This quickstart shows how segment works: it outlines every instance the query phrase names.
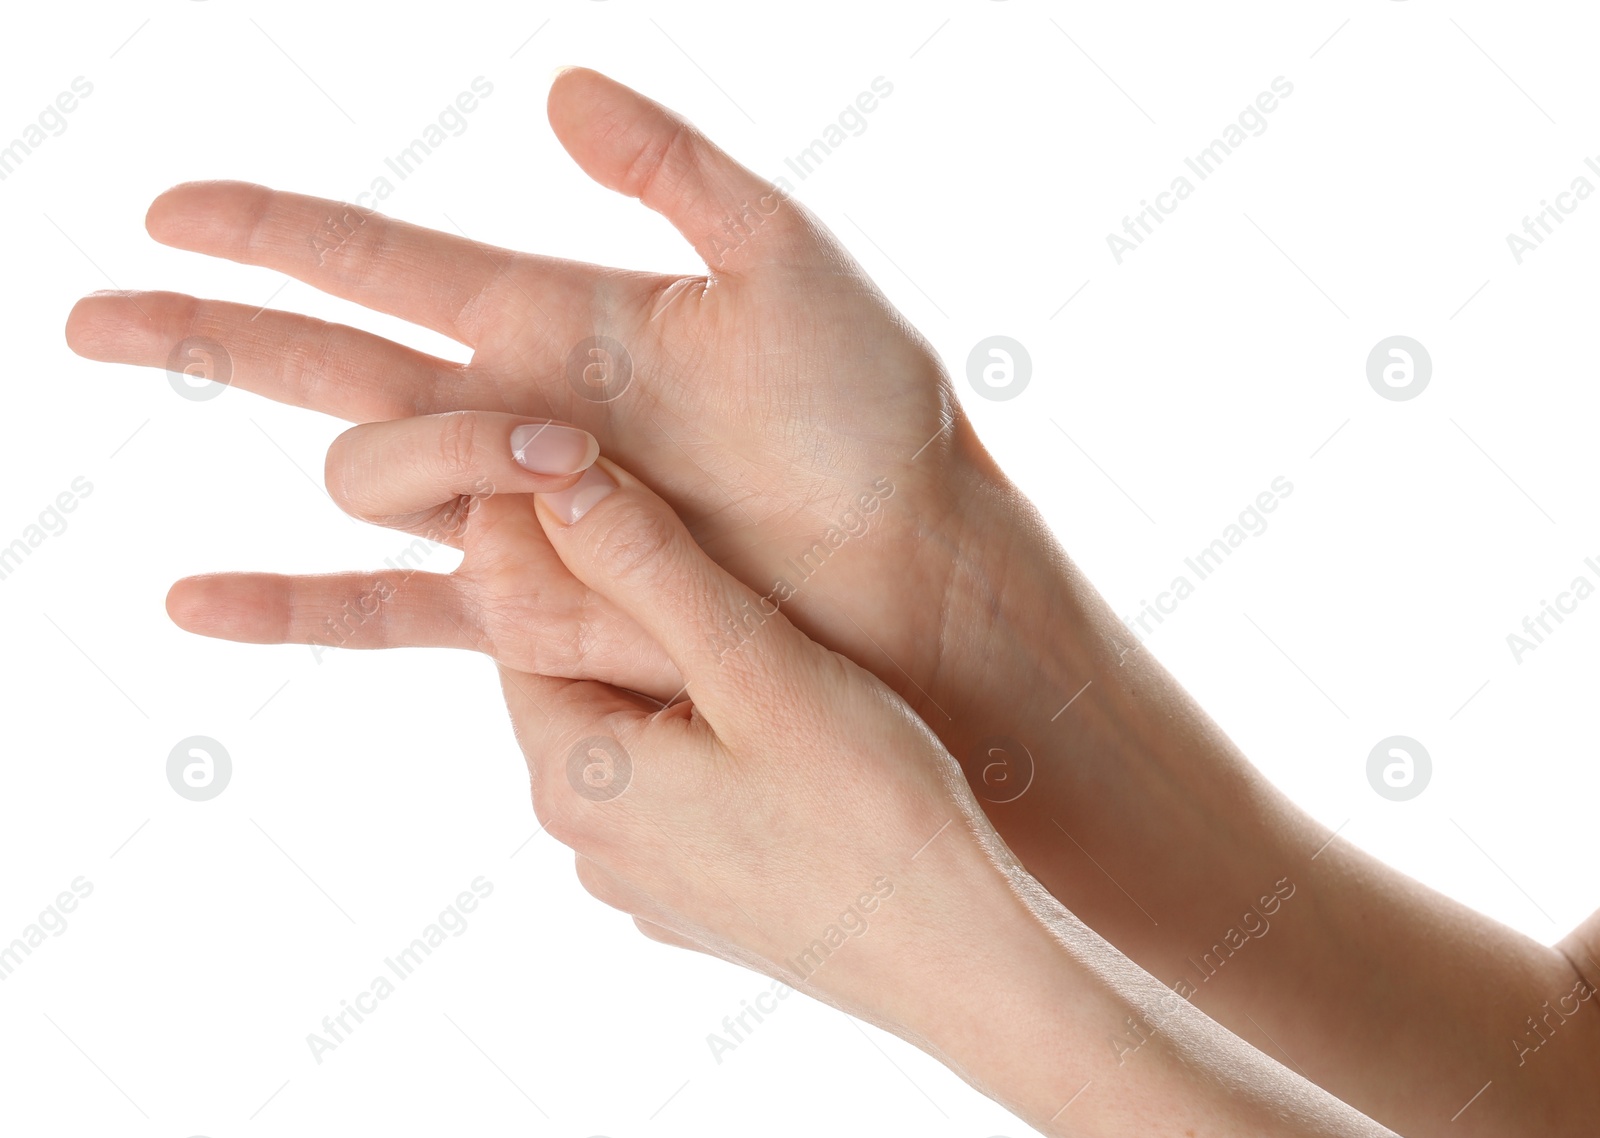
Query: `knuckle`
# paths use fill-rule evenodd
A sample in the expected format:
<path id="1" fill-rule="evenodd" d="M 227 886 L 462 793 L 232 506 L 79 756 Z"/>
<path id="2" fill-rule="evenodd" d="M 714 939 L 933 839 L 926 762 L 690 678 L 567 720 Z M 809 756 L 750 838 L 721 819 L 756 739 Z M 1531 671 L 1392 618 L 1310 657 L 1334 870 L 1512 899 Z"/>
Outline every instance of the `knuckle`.
<path id="1" fill-rule="evenodd" d="M 346 238 L 340 242 L 337 256 L 327 258 L 327 266 L 342 279 L 358 286 L 369 285 L 391 271 L 395 254 L 388 237 L 388 226 L 384 224 L 367 224 L 368 220 L 378 215 L 359 215 L 360 224 L 350 227 Z"/>
<path id="2" fill-rule="evenodd" d="M 294 401 L 306 406 L 316 405 L 320 391 L 332 375 L 336 377 L 341 366 L 341 356 L 338 350 L 333 324 L 318 321 L 280 345 L 280 378 Z"/>
<path id="3" fill-rule="evenodd" d="M 680 538 L 680 533 L 676 520 L 642 502 L 635 501 L 605 514 L 603 531 L 598 535 L 598 546 L 603 552 L 609 572 L 617 578 L 644 585 L 660 579 L 673 568 Z"/>
<path id="4" fill-rule="evenodd" d="M 626 909 L 622 892 L 610 874 L 589 858 L 580 855 L 575 858 L 575 872 L 581 887 L 593 898 L 613 908 Z"/>
<path id="5" fill-rule="evenodd" d="M 594 845 L 594 820 L 588 805 L 574 789 L 568 776 L 568 748 L 544 754 L 536 770 L 534 784 L 535 813 L 547 832 L 560 843 L 579 853 L 592 849 Z"/>
<path id="6" fill-rule="evenodd" d="M 678 120 L 669 135 L 651 134 L 642 141 L 623 179 L 624 192 L 648 205 L 672 194 L 685 177 L 693 164 L 694 133 L 687 123 Z"/>
<path id="7" fill-rule="evenodd" d="M 558 842 L 576 851 L 587 847 L 584 820 L 564 775 L 565 754 L 557 756 L 547 756 L 536 772 L 533 781 L 533 799 L 536 818 L 547 833 Z"/>
<path id="8" fill-rule="evenodd" d="M 451 475 L 469 474 L 475 470 L 477 465 L 477 436 L 478 420 L 474 412 L 456 411 L 444 414 L 440 418 L 437 446 L 437 458 L 444 472 Z"/>

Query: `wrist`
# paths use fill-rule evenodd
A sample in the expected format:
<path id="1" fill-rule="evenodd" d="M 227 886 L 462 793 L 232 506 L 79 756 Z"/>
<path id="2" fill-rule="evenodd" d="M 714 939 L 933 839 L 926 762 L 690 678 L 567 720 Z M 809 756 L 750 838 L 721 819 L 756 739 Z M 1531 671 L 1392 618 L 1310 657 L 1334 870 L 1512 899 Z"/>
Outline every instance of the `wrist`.
<path id="1" fill-rule="evenodd" d="M 1100 725 L 1095 754 L 1120 747 L 1133 719 L 1132 707 L 1114 700 L 1126 671 L 1119 626 L 1090 584 L 1076 570 L 1030 502 L 980 452 L 981 461 L 964 461 L 952 479 L 954 505 L 930 538 L 949 562 L 946 588 L 938 608 L 942 627 L 938 662 L 924 705 L 912 704 L 937 731 L 963 767 L 985 811 L 1013 816 L 1030 806 L 1040 806 L 1039 766 L 1050 764 L 1080 735 L 1085 721 Z"/>
<path id="2" fill-rule="evenodd" d="M 1031 504 L 974 443 L 975 456 L 961 463 L 954 507 L 944 518 L 937 537 L 952 562 L 942 606 L 941 659 L 924 705 L 907 696 L 957 758 L 990 821 L 1032 874 L 1073 912 L 1157 975 L 1180 974 L 1184 955 L 1217 927 L 1236 894 L 1249 900 L 1267 872 L 1282 873 L 1284 835 L 1263 823 L 1270 811 L 1244 808 L 1276 796 L 1180 686 L 1136 640 L 1063 551 Z M 1202 858 L 1184 857 L 1156 872 L 1163 850 L 1204 850 Z"/>

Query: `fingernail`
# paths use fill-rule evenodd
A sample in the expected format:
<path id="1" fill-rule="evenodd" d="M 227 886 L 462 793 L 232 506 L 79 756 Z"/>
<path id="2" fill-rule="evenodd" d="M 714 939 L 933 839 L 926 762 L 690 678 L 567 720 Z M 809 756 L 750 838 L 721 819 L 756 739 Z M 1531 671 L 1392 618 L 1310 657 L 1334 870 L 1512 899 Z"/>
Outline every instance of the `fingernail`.
<path id="1" fill-rule="evenodd" d="M 596 504 L 618 487 L 615 481 L 600 465 L 592 465 L 572 487 L 561 491 L 539 495 L 559 519 L 566 525 L 573 525 Z"/>
<path id="2" fill-rule="evenodd" d="M 576 473 L 591 466 L 600 453 L 597 440 L 585 430 L 551 423 L 531 423 L 517 426 L 511 434 L 511 445 L 514 458 L 523 467 L 535 473 L 549 475 L 566 475 Z"/>

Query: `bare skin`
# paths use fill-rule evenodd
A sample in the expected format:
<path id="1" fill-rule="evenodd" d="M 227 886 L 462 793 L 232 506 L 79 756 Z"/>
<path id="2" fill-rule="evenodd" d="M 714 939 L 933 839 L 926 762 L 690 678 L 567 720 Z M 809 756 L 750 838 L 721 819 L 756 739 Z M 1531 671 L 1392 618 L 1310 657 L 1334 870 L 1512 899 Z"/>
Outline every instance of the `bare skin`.
<path id="1" fill-rule="evenodd" d="M 466 366 L 435 359 L 358 331 L 293 315 L 163 293 L 86 297 L 69 318 L 68 343 L 88 357 L 161 367 L 175 342 L 199 334 L 227 346 L 237 387 L 367 424 L 461 411 L 502 415 L 420 440 L 457 481 L 437 501 L 389 500 L 350 475 L 385 452 L 377 435 L 347 435 L 329 456 L 329 491 L 358 517 L 451 540 L 467 553 L 454 575 L 412 574 L 348 645 L 472 647 L 521 672 L 605 682 L 666 701 L 686 682 L 670 652 L 609 598 L 565 572 L 549 543 L 524 542 L 532 521 L 475 485 L 501 428 L 553 418 L 589 430 L 607 455 L 660 491 L 705 551 L 762 597 L 854 509 L 868 524 L 825 556 L 781 608 L 797 629 L 884 679 L 936 733 L 985 799 L 983 739 L 1003 734 L 1027 746 L 1037 771 L 1021 798 L 982 804 L 1005 844 L 1070 913 L 1163 982 L 1191 981 L 1194 1006 L 1375 1118 L 1409 1135 L 1590 1135 L 1600 1123 L 1600 1017 L 1591 998 L 1565 1005 L 1582 970 L 1600 984 L 1594 921 L 1557 947 L 1542 946 L 1440 896 L 1336 840 L 1313 860 L 1329 835 L 1266 782 L 1158 663 L 1140 650 L 976 441 L 936 357 L 817 222 L 665 109 L 589 71 L 566 71 L 551 88 L 550 122 L 573 157 L 597 181 L 663 213 L 707 260 L 706 275 L 686 278 L 624 272 L 508 252 L 325 202 L 231 182 L 178 186 L 151 206 L 148 228 L 163 243 L 279 269 L 332 293 L 435 329 L 474 349 Z M 311 578 L 226 573 L 179 582 L 168 601 L 175 620 L 198 633 L 257 642 L 313 642 L 327 616 L 373 588 L 374 574 Z M 596 334 L 626 346 L 634 378 L 619 398 L 597 403 L 569 381 L 573 350 Z M 1296 888 L 1264 936 L 1205 979 L 1192 967 L 1282 878 Z M 1560 1021 L 1535 1053 L 1515 1048 L 1549 1004 Z M 513 468 L 488 475 L 515 495 L 544 489 Z M 419 441 L 398 427 L 390 451 Z"/>
<path id="2" fill-rule="evenodd" d="M 633 915 L 647 936 L 757 968 L 918 1043 L 1045 1133 L 1131 1138 L 1152 1133 L 1373 1137 L 1389 1132 L 1244 1044 L 1136 967 L 1047 895 L 1016 861 L 982 813 L 954 759 L 905 702 L 866 670 L 815 643 L 707 556 L 662 500 L 605 459 L 561 493 L 504 498 L 503 510 L 533 521 L 518 540 L 530 548 L 546 537 L 565 569 L 643 627 L 685 677 L 686 700 L 667 705 L 608 685 L 520 673 L 501 665 L 503 687 L 531 773 L 535 809 L 550 834 L 577 850 L 579 879 L 594 896 Z M 1150 1033 L 1132 1057 L 1109 1053 L 1101 1036 L 1132 1020 Z M 365 471 L 374 493 L 403 470 L 407 456 L 398 450 Z M 420 456 L 435 453 L 437 418 L 409 421 Z M 763 620 L 730 640 L 726 620 L 755 606 Z"/>

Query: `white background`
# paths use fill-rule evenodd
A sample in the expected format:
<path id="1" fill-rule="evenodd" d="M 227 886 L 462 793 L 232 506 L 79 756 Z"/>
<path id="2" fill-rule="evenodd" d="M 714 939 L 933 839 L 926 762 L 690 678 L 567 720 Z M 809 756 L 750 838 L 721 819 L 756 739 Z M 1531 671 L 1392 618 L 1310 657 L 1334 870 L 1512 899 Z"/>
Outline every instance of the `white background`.
<path id="1" fill-rule="evenodd" d="M 1550 942 L 1600 902 L 1593 880 L 1595 598 L 1519 665 L 1504 639 L 1600 553 L 1592 506 L 1593 326 L 1600 201 L 1590 200 L 1519 266 L 1504 239 L 1599 155 L 1592 14 L 1576 4 L 1535 8 L 1413 2 L 1128 6 L 1100 11 L 1014 0 L 947 4 L 644 4 L 616 1 L 524 6 L 175 3 L 34 6 L 9 28 L 0 90 L 0 142 L 21 131 L 79 75 L 94 91 L 0 186 L 9 356 L 0 546 L 82 475 L 94 491 L 0 588 L 8 698 L 0 815 L 0 942 L 15 936 L 79 874 L 95 891 L 0 989 L 0 1127 L 32 1134 L 514 1133 L 585 1136 L 830 1133 L 1019 1134 L 1027 1129 L 901 1042 L 796 995 L 719 1066 L 704 1039 L 767 982 L 734 967 L 646 942 L 574 883 L 568 850 L 534 831 L 523 770 L 487 659 L 455 653 L 333 653 L 206 641 L 175 629 L 162 607 L 171 580 L 206 570 L 328 571 L 378 565 L 412 540 L 347 520 L 321 491 L 323 452 L 344 424 L 232 389 L 205 403 L 179 398 L 161 372 L 92 364 L 67 352 L 60 330 L 74 298 L 99 287 L 167 288 L 338 318 L 459 359 L 464 349 L 269 273 L 156 246 L 141 228 L 148 200 L 172 182 L 220 176 L 351 198 L 479 75 L 495 88 L 454 136 L 384 203 L 385 212 L 506 245 L 630 267 L 694 271 L 693 255 L 658 216 L 589 184 L 552 139 L 542 109 L 552 69 L 575 62 L 598 67 L 683 111 L 755 170 L 774 175 L 880 75 L 894 93 L 797 189 L 945 356 L 984 439 L 1118 610 L 1132 614 L 1280 474 L 1295 488 L 1273 516 L 1148 642 L 1257 763 L 1328 828 L 1501 921 Z M 495 891 L 454 938 L 319 1067 L 304 1040 L 480 874 Z M 1280 75 L 1295 88 L 1253 136 L 1120 266 L 1105 239 Z M 1393 733 L 1416 737 L 1434 757 L 1432 783 L 1412 802 L 1385 802 L 1366 782 L 1367 751 Z M 1031 386 L 1007 403 L 980 399 L 963 378 L 970 347 L 993 333 L 1022 341 L 1034 361 Z M 1430 387 L 1407 403 L 1379 398 L 1364 375 L 1368 350 L 1394 333 L 1420 339 L 1434 360 Z M 166 754 L 191 734 L 221 740 L 236 768 L 222 796 L 196 805 L 168 788 Z"/>

